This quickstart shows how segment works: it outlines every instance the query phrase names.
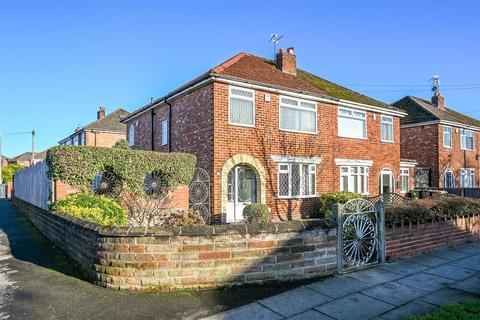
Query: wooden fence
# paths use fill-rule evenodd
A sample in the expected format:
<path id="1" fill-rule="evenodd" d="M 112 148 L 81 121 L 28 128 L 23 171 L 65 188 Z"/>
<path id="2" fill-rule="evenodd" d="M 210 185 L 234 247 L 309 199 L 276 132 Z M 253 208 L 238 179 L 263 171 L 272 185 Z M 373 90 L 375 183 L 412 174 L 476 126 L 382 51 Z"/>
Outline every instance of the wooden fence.
<path id="1" fill-rule="evenodd" d="M 22 200 L 34 205 L 43 209 L 48 209 L 48 202 L 50 198 L 52 186 L 52 182 L 47 178 L 48 166 L 43 160 L 35 164 L 17 172 L 14 177 L 14 192 L 15 196 Z"/>

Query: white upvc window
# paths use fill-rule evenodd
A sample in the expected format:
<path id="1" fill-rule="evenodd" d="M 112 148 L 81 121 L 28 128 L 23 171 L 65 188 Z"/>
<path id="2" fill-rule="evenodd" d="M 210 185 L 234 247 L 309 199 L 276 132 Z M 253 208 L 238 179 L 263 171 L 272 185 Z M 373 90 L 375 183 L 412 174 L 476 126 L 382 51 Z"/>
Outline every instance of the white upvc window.
<path id="1" fill-rule="evenodd" d="M 394 142 L 394 121 L 393 117 L 389 116 L 381 115 L 381 141 L 386 142 Z"/>
<path id="2" fill-rule="evenodd" d="M 162 145 L 166 145 L 168 144 L 169 136 L 168 137 L 169 132 L 168 125 L 168 120 L 163 120 L 161 124 L 161 137 Z"/>
<path id="3" fill-rule="evenodd" d="M 312 164 L 292 163 L 278 163 L 278 198 L 292 198 L 311 197 L 316 195 L 316 165 Z"/>
<path id="4" fill-rule="evenodd" d="M 135 141 L 135 135 L 134 128 L 133 124 L 130 124 L 128 132 L 128 142 L 130 146 L 133 146 L 135 142 L 134 139 Z"/>
<path id="5" fill-rule="evenodd" d="M 317 106 L 315 102 L 311 101 L 303 100 L 290 97 L 280 96 L 279 115 L 279 126 L 280 130 L 295 132 L 315 134 L 317 133 Z"/>
<path id="6" fill-rule="evenodd" d="M 229 89 L 229 123 L 235 125 L 254 127 L 255 125 L 255 99 L 253 90 L 230 86 Z"/>
<path id="7" fill-rule="evenodd" d="M 452 148 L 452 127 L 448 126 L 443 126 L 443 146 L 447 148 Z"/>
<path id="8" fill-rule="evenodd" d="M 82 145 L 86 145 L 86 133 L 84 130 L 82 133 Z"/>
<path id="9" fill-rule="evenodd" d="M 367 139 L 367 131 L 366 112 L 352 109 L 344 108 L 339 108 L 338 113 L 338 136 L 343 137 L 361 139 Z"/>
<path id="10" fill-rule="evenodd" d="M 467 188 L 471 188 L 475 187 L 475 169 L 471 168 L 462 168 L 460 171 L 461 176 L 460 183 L 460 187 Z"/>
<path id="11" fill-rule="evenodd" d="M 452 170 L 451 169 L 447 169 L 444 174 L 444 187 L 447 188 L 455 188 L 455 177 Z"/>
<path id="12" fill-rule="evenodd" d="M 410 170 L 407 168 L 401 168 L 400 171 L 400 191 L 405 193 L 410 191 Z"/>
<path id="13" fill-rule="evenodd" d="M 340 166 L 340 191 L 345 191 L 363 194 L 369 194 L 369 168 L 361 166 Z"/>
<path id="14" fill-rule="evenodd" d="M 462 129 L 461 130 L 461 149 L 466 150 L 474 150 L 474 132 L 470 130 Z"/>
<path id="15" fill-rule="evenodd" d="M 79 143 L 78 135 L 74 135 L 76 136 L 73 136 L 72 143 L 74 145 L 78 145 Z"/>

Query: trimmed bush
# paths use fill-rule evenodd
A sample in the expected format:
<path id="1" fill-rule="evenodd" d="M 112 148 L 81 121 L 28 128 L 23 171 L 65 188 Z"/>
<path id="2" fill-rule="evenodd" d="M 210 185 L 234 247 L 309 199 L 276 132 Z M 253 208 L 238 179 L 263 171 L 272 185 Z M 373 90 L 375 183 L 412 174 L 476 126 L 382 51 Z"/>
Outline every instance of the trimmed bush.
<path id="1" fill-rule="evenodd" d="M 469 216 L 475 214 L 480 214 L 480 200 L 470 198 L 458 197 L 441 197 L 439 198 L 419 199 L 400 205 L 390 205 L 385 207 L 385 215 L 386 225 L 389 226 L 413 223 L 420 223 L 430 221 L 435 221 L 449 219 L 461 216 Z"/>
<path id="2" fill-rule="evenodd" d="M 197 210 L 189 209 L 191 210 L 178 210 L 170 213 L 166 219 L 163 225 L 166 226 L 198 226 L 205 225 L 205 221 L 201 215 Z"/>
<path id="3" fill-rule="evenodd" d="M 162 172 L 166 189 L 189 184 L 193 176 L 196 163 L 196 157 L 190 154 L 182 153 L 164 153 L 115 148 L 108 148 L 85 146 L 57 146 L 48 150 L 46 160 L 49 166 L 49 177 L 53 180 L 59 180 L 85 192 L 91 191 L 91 184 L 96 175 L 100 172 L 111 170 L 123 183 L 122 191 L 129 191 L 144 195 L 144 178 L 153 172 Z"/>
<path id="4" fill-rule="evenodd" d="M 252 203 L 244 207 L 243 212 L 243 216 L 246 222 L 249 223 L 268 223 L 270 220 L 270 216 L 269 211 L 266 205 L 265 204 L 257 203 Z"/>
<path id="5" fill-rule="evenodd" d="M 324 217 L 329 219 L 333 219 L 332 206 L 337 203 L 344 204 L 350 200 L 360 198 L 364 198 L 364 196 L 360 194 L 348 192 L 333 192 L 329 193 L 325 193 L 321 194 L 319 198 L 320 202 L 320 215 Z"/>
<path id="6" fill-rule="evenodd" d="M 88 193 L 75 193 L 67 196 L 63 199 L 56 202 L 52 205 L 52 209 L 62 213 L 84 219 L 107 227 L 120 226 L 125 226 L 127 221 L 126 216 L 126 211 L 114 200 L 99 195 L 95 195 Z"/>

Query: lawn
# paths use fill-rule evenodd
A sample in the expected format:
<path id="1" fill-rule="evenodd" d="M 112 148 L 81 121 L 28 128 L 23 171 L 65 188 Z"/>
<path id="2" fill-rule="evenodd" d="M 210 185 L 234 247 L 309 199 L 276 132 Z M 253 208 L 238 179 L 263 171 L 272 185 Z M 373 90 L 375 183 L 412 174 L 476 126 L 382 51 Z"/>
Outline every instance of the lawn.
<path id="1" fill-rule="evenodd" d="M 441 306 L 440 308 L 429 314 L 422 316 L 417 316 L 409 317 L 408 320 L 472 320 L 476 320 L 480 319 L 480 300 L 459 304 L 454 304 Z"/>

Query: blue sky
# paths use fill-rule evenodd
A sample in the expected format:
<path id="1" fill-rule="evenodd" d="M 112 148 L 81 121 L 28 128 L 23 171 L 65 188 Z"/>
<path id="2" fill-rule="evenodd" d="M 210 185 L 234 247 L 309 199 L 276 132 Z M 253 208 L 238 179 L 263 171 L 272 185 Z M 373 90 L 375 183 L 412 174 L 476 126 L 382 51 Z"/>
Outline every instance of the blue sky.
<path id="1" fill-rule="evenodd" d="M 84 125 L 94 120 L 99 105 L 105 105 L 108 112 L 120 107 L 132 111 L 148 102 L 151 97 L 158 97 L 241 51 L 272 57 L 272 45 L 267 41 L 271 32 L 285 34 L 280 46 L 295 47 L 299 67 L 383 101 L 392 102 L 408 94 L 427 98 L 431 96 L 428 80 L 436 73 L 440 76 L 447 105 L 476 118 L 480 117 L 480 1 L 252 1 L 86 1 L 46 1 L 0 0 L 0 132 L 3 136 L 3 153 L 10 157 L 30 149 L 30 135 L 21 132 L 37 130 L 37 150 L 45 149 L 72 132 L 78 124 Z"/>

